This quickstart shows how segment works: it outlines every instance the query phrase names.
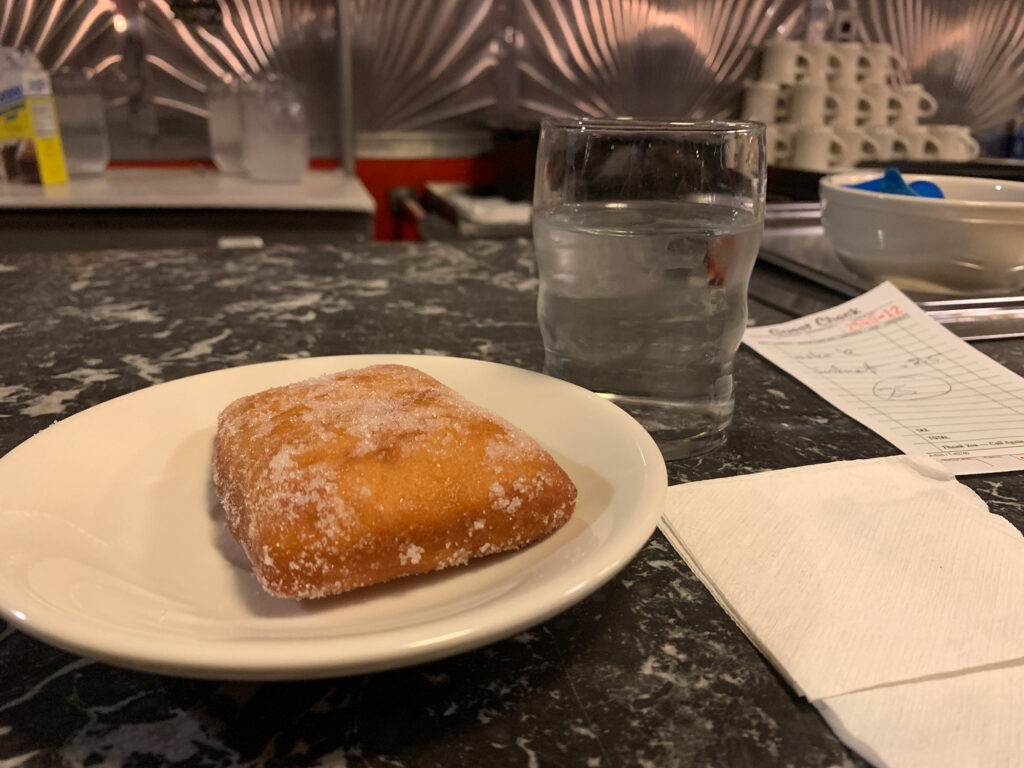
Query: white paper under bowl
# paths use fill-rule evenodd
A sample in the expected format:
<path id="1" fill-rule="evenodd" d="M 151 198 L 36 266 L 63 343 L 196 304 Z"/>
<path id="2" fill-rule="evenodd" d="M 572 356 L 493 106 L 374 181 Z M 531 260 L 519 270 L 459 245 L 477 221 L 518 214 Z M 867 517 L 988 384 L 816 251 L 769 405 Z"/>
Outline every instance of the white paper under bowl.
<path id="1" fill-rule="evenodd" d="M 849 187 L 879 177 L 881 171 L 873 170 L 825 176 L 820 183 L 824 231 L 842 265 L 857 275 L 873 281 L 891 281 L 905 291 L 917 293 L 989 295 L 1024 290 L 1024 183 L 992 179 L 935 175 L 905 175 L 907 183 L 923 179 L 939 185 L 946 199 L 939 199 L 883 194 Z"/>

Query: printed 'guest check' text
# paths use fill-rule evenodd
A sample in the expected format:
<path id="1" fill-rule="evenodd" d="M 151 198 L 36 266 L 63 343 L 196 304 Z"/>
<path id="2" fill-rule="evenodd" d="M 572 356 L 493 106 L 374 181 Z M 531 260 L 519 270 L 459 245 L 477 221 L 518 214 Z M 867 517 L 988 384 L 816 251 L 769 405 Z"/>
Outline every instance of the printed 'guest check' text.
<path id="1" fill-rule="evenodd" d="M 743 342 L 906 453 L 924 454 L 942 462 L 957 475 L 1024 470 L 1024 380 L 943 328 L 891 283 L 885 283 L 838 307 L 781 324 L 747 329 Z"/>

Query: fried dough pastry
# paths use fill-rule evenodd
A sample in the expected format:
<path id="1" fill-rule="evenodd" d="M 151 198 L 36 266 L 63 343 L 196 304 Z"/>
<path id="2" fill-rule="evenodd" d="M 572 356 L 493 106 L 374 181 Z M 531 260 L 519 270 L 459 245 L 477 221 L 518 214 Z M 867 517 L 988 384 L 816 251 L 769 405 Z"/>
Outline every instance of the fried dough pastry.
<path id="1" fill-rule="evenodd" d="M 333 374 L 253 394 L 234 401 L 219 416 L 214 448 L 213 479 L 231 532 L 243 547 L 264 590 L 274 595 L 293 598 L 318 598 L 405 576 L 463 564 L 473 558 L 521 547 L 561 527 L 574 511 L 576 488 L 561 467 L 527 433 L 471 402 L 427 374 L 407 366 L 380 365 Z"/>

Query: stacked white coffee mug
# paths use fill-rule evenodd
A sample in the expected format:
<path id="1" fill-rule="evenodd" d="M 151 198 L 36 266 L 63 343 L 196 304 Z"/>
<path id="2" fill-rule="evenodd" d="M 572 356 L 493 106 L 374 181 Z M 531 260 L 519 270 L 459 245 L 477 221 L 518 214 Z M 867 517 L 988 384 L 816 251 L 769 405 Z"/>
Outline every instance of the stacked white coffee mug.
<path id="1" fill-rule="evenodd" d="M 793 40 L 773 40 L 763 45 L 759 79 L 745 84 L 742 119 L 766 122 L 768 164 L 822 172 L 851 168 L 861 161 L 878 162 L 897 160 L 934 161 L 971 161 L 981 152 L 967 125 L 922 125 L 921 120 L 934 116 L 939 106 L 920 84 L 905 82 L 902 76 L 907 67 L 887 43 L 835 42 L 808 42 Z"/>

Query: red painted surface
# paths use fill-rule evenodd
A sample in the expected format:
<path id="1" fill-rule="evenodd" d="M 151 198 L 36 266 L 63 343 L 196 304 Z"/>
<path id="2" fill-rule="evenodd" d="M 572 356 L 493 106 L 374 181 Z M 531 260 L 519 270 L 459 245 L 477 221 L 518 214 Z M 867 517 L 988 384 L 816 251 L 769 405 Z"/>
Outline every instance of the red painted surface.
<path id="1" fill-rule="evenodd" d="M 419 196 L 423 191 L 427 181 L 461 182 L 477 185 L 492 185 L 495 180 L 494 160 L 492 156 L 467 158 L 437 158 L 413 160 L 399 159 L 362 159 L 357 161 L 357 174 L 377 203 L 377 211 L 374 224 L 374 236 L 376 240 L 420 240 L 415 223 L 396 219 L 391 212 L 388 197 L 390 190 L 396 187 L 411 187 Z"/>

